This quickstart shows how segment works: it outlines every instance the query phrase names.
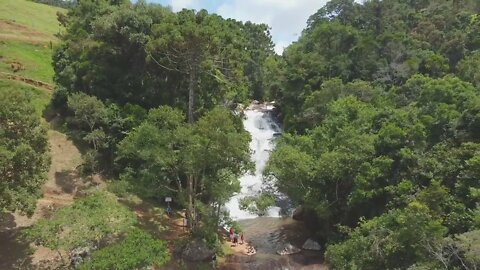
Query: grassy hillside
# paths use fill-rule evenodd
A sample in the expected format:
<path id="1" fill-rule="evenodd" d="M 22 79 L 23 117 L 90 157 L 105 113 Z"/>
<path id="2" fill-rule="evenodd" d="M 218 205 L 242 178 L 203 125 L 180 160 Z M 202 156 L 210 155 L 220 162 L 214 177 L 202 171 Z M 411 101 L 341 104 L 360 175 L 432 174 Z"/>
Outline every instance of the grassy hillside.
<path id="1" fill-rule="evenodd" d="M 66 11 L 64 9 L 42 4 L 32 2 L 25 0 L 0 0 L 0 19 L 10 25 L 9 27 L 5 28 L 4 27 L 0 28 L 1 33 L 11 31 L 13 27 L 27 28 L 40 35 L 49 37 L 53 39 L 55 34 L 61 29 L 56 19 L 56 15 L 57 11 L 64 12 Z"/>
<path id="2" fill-rule="evenodd" d="M 11 89 L 15 89 L 17 91 L 25 92 L 30 97 L 35 108 L 39 116 L 41 116 L 45 107 L 46 107 L 50 100 L 50 94 L 46 91 L 36 88 L 22 82 L 14 81 L 0 80 L 0 91 L 6 91 Z"/>
<path id="3" fill-rule="evenodd" d="M 14 73 L 25 77 L 50 83 L 52 82 L 53 70 L 51 66 L 51 59 L 52 47 L 57 41 L 55 34 L 62 30 L 56 19 L 56 12 L 66 12 L 66 10 L 25 0 L 0 0 L 0 72 Z"/>

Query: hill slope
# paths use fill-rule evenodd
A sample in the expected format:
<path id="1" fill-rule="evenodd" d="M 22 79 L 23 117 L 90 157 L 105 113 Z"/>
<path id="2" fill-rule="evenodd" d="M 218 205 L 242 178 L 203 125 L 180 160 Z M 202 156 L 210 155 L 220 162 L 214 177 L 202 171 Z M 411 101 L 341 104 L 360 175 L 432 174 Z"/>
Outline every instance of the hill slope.
<path id="1" fill-rule="evenodd" d="M 0 72 L 12 73 L 32 79 L 52 83 L 53 69 L 51 65 L 51 56 L 53 44 L 57 42 L 55 34 L 62 30 L 56 19 L 57 12 L 66 12 L 66 10 L 59 8 L 23 0 L 0 0 Z"/>

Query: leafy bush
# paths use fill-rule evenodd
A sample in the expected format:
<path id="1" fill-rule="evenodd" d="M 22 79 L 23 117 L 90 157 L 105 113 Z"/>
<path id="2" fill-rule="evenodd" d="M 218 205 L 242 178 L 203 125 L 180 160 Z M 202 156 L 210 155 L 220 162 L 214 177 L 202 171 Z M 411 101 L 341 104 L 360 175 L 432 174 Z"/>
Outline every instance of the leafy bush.
<path id="1" fill-rule="evenodd" d="M 136 218 L 134 214 L 126 208 L 118 203 L 116 197 L 109 193 L 100 191 L 97 191 L 84 198 L 77 200 L 71 205 L 60 209 L 52 215 L 51 219 L 41 219 L 30 228 L 25 230 L 25 236 L 30 240 L 49 248 L 57 250 L 61 249 L 66 250 L 70 250 L 77 247 L 83 247 L 98 243 L 105 238 L 120 234 L 130 229 L 132 225 L 136 223 Z"/>
<path id="2" fill-rule="evenodd" d="M 137 269 L 154 265 L 158 267 L 166 263 L 170 258 L 166 244 L 162 241 L 154 239 L 151 235 L 139 229 L 134 229 L 120 242 L 96 251 L 92 255 L 92 259 L 86 263 L 80 266 L 81 270 L 93 269 L 97 270 L 108 269 L 126 270 Z"/>
<path id="3" fill-rule="evenodd" d="M 40 188 L 47 178 L 47 173 L 50 166 L 50 157 L 48 154 L 47 128 L 41 121 L 35 110 L 35 105 L 30 94 L 23 93 L 23 88 L 16 89 L 16 84 L 0 83 L 0 212 L 5 210 L 10 211 L 14 211 L 19 210 L 27 214 L 33 214 L 36 205 L 36 201 L 41 195 Z"/>
<path id="4" fill-rule="evenodd" d="M 98 152 L 94 150 L 88 150 L 83 156 L 82 172 L 83 175 L 90 175 L 96 172 L 98 165 Z"/>
<path id="5" fill-rule="evenodd" d="M 328 246 L 325 256 L 332 265 L 337 269 L 405 269 L 417 263 L 429 261 L 432 248 L 442 241 L 444 234 L 448 231 L 445 227 L 441 225 L 441 221 L 430 214 L 429 208 L 417 202 L 412 202 L 406 208 L 392 210 L 378 217 L 363 222 L 349 234 L 349 238 L 342 242 Z"/>
<path id="6" fill-rule="evenodd" d="M 124 198 L 130 193 L 132 189 L 132 185 L 127 181 L 123 180 L 117 180 L 119 181 L 114 181 L 108 184 L 107 190 L 113 193 L 119 197 Z"/>
<path id="7" fill-rule="evenodd" d="M 249 196 L 241 199 L 239 203 L 240 203 L 240 209 L 249 211 L 249 212 L 260 215 L 264 215 L 265 214 L 267 209 L 272 206 L 275 205 L 275 197 L 271 194 L 265 193 L 260 194 L 262 195 L 256 196 Z"/>

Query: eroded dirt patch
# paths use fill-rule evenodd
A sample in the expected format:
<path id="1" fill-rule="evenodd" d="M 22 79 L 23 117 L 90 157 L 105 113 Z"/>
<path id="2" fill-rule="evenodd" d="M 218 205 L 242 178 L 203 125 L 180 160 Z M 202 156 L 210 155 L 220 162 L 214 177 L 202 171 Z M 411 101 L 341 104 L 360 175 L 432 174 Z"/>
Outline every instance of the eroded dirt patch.
<path id="1" fill-rule="evenodd" d="M 9 40 L 20 41 L 35 44 L 44 44 L 56 39 L 55 36 L 50 35 L 36 31 L 26 26 L 17 23 L 13 21 L 4 20 L 0 20 L 0 40 Z"/>
<path id="2" fill-rule="evenodd" d="M 35 212 L 31 218 L 17 213 L 8 213 L 0 217 L 0 269 L 12 269 L 20 267 L 20 269 L 43 269 L 42 266 L 51 266 L 60 263 L 60 259 L 57 252 L 44 247 L 37 247 L 30 243 L 26 243 L 21 240 L 20 233 L 23 228 L 30 226 L 37 220 L 41 218 L 49 217 L 55 209 L 71 204 L 76 196 L 83 190 L 93 186 L 104 185 L 104 182 L 98 176 L 83 178 L 79 172 L 79 167 L 82 163 L 81 153 L 71 140 L 68 139 L 66 135 L 53 130 L 48 131 L 49 140 L 52 163 L 48 175 L 48 181 L 42 186 L 43 197 L 37 201 L 37 207 Z"/>

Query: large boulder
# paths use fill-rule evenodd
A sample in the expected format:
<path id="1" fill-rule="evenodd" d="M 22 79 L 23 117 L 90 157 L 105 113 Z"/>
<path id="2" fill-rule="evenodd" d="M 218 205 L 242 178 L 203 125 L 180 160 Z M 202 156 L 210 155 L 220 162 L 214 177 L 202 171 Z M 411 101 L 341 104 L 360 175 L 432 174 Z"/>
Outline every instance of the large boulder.
<path id="1" fill-rule="evenodd" d="M 194 239 L 185 246 L 182 252 L 182 256 L 185 260 L 192 261 L 201 261 L 210 260 L 214 253 L 211 249 L 210 250 L 204 240 L 200 239 Z"/>
<path id="2" fill-rule="evenodd" d="M 301 249 L 298 248 L 290 244 L 287 244 L 282 250 L 278 250 L 277 253 L 277 254 L 282 255 L 288 255 L 295 254 L 301 252 Z"/>
<path id="3" fill-rule="evenodd" d="M 311 239 L 307 239 L 302 248 L 308 250 L 320 251 L 321 249 L 321 247 L 319 243 Z"/>
<path id="4" fill-rule="evenodd" d="M 305 213 L 305 210 L 303 206 L 300 206 L 296 208 L 293 212 L 292 217 L 294 220 L 303 221 Z"/>

